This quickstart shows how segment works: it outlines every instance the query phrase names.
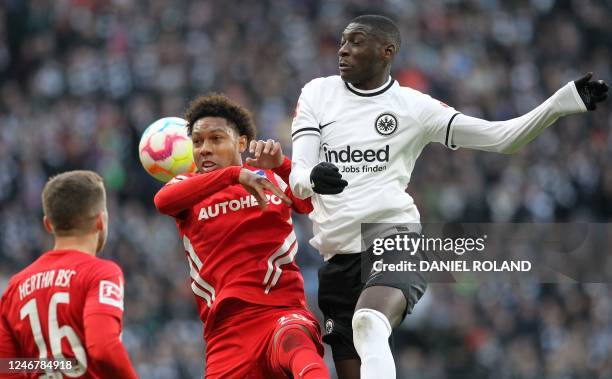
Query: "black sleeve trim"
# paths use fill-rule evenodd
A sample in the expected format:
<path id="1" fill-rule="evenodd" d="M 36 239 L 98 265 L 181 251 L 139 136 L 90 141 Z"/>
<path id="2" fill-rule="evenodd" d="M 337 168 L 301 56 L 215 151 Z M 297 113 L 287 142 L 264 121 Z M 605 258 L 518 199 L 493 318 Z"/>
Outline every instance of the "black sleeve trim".
<path id="1" fill-rule="evenodd" d="M 452 123 L 456 116 L 460 114 L 460 112 L 457 112 L 452 116 L 447 125 L 446 132 L 445 145 L 450 148 L 449 143 L 448 145 L 449 141 L 450 128 Z M 454 145 L 453 148 L 455 147 Z"/>
<path id="2" fill-rule="evenodd" d="M 299 133 L 306 131 L 315 131 L 320 134 L 321 132 L 319 128 L 309 127 L 307 128 L 303 128 L 292 133 L 292 138 L 296 136 Z"/>

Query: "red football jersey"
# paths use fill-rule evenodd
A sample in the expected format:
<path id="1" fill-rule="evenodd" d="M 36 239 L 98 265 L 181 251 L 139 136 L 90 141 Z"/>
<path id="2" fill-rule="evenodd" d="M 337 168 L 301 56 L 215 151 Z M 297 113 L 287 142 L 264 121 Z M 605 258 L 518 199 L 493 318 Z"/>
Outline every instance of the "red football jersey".
<path id="1" fill-rule="evenodd" d="M 291 207 L 282 202 L 278 197 L 267 192 L 268 210 L 262 211 L 254 197 L 237 183 L 241 167 L 234 166 L 203 174 L 180 175 L 168 183 L 157 195 L 155 201 L 160 211 L 175 216 L 181 239 L 185 248 L 191 280 L 191 287 L 196 298 L 201 319 L 205 324 L 205 334 L 210 331 L 216 318 L 225 316 L 219 310 L 223 300 L 234 298 L 250 303 L 277 306 L 306 307 L 302 276 L 294 260 L 298 248 L 291 218 Z M 313 209 L 310 200 L 301 200 L 293 197 L 287 185 L 291 164 L 286 158 L 282 166 L 273 170 L 262 170 L 245 166 L 259 175 L 266 177 L 293 199 L 293 209 L 301 213 L 308 213 Z M 182 202 L 183 206 L 167 207 L 172 202 Z M 177 214 L 173 214 L 187 204 L 191 205 Z"/>
<path id="2" fill-rule="evenodd" d="M 0 333 L 4 339 L 11 335 L 17 349 L 16 356 L 21 358 L 74 359 L 78 360 L 78 368 L 64 377 L 93 378 L 102 378 L 103 370 L 88 359 L 84 334 L 84 319 L 90 315 L 102 314 L 114 316 L 121 322 L 123 311 L 123 274 L 118 265 L 111 261 L 95 257 L 76 250 L 53 250 L 47 252 L 26 268 L 11 278 L 7 288 L 0 301 Z M 37 378 L 41 374 L 29 374 Z"/>

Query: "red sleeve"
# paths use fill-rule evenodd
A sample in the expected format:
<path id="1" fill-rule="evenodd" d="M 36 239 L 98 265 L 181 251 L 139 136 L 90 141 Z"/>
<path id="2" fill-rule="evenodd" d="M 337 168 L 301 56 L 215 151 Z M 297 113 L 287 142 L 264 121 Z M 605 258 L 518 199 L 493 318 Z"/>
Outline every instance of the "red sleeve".
<path id="1" fill-rule="evenodd" d="M 285 181 L 285 183 L 289 184 L 289 178 L 291 171 L 291 160 L 287 157 L 285 155 L 282 165 L 271 170 L 283 179 L 281 180 Z"/>
<path id="2" fill-rule="evenodd" d="M 299 213 L 307 214 L 313 211 L 312 204 L 310 198 L 300 199 L 294 196 L 290 189 L 290 186 L 288 185 L 284 192 L 293 202 L 292 206 L 293 210 Z M 271 170 L 280 177 L 285 183 L 289 184 L 289 178 L 291 171 L 291 160 L 285 156 L 283 163 L 278 167 Z"/>
<path id="3" fill-rule="evenodd" d="M 124 304 L 124 281 L 123 274 L 118 265 L 111 261 L 99 259 L 89 280 L 89 287 L 87 292 L 83 314 L 84 320 L 88 315 L 97 314 L 102 314 L 114 316 L 120 321 L 122 320 Z"/>
<path id="4" fill-rule="evenodd" d="M 13 358 L 20 357 L 19 348 L 15 339 L 11 332 L 10 333 L 10 328 L 6 319 L 2 314 L 2 300 L 0 300 L 0 358 Z M 0 371 L 0 378 L 6 379 L 11 378 L 23 378 L 24 376 L 20 374 L 15 374 L 1 373 Z"/>
<path id="5" fill-rule="evenodd" d="M 138 378 L 135 370 L 131 363 L 128 355 L 120 339 L 121 329 L 121 324 L 119 320 L 112 316 L 100 314 L 90 314 L 84 318 L 84 327 L 86 346 L 89 358 L 93 360 L 100 369 L 103 378 Z"/>
<path id="6" fill-rule="evenodd" d="M 6 319 L 2 316 L 0 316 L 0 358 L 12 358 L 19 357 L 19 349 L 14 337 L 10 331 L 10 328 Z"/>
<path id="7" fill-rule="evenodd" d="M 176 217 L 182 212 L 188 209 L 210 196 L 231 185 L 238 184 L 238 178 L 240 174 L 241 167 L 237 166 L 232 166 L 210 172 L 189 177 L 180 175 L 174 178 L 158 191 L 154 199 L 155 205 L 159 212 L 171 216 Z"/>
<path id="8" fill-rule="evenodd" d="M 302 214 L 308 214 L 313 211 L 313 207 L 311 202 L 311 198 L 309 197 L 305 199 L 300 199 L 293 195 L 289 187 L 285 190 L 285 194 L 292 200 L 292 207 L 295 212 Z"/>

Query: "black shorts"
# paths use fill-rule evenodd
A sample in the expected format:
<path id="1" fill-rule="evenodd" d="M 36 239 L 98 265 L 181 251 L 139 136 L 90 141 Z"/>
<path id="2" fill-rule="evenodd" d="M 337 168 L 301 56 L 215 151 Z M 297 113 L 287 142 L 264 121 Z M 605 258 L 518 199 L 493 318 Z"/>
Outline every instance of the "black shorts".
<path id="1" fill-rule="evenodd" d="M 331 346 L 334 360 L 360 359 L 354 347 L 352 333 L 352 319 L 356 304 L 361 293 L 364 289 L 373 286 L 386 286 L 400 289 L 405 297 L 407 305 L 401 320 L 410 312 L 426 290 L 427 283 L 423 275 L 418 273 L 376 272 L 372 270 L 373 262 L 381 258 L 372 254 L 372 247 L 367 251 L 355 254 L 337 254 L 329 260 L 319 269 L 318 276 L 319 281 L 318 300 L 319 306 L 324 316 L 324 334 L 323 341 Z M 402 259 L 402 255 L 386 253 L 381 257 L 385 263 L 390 263 Z"/>

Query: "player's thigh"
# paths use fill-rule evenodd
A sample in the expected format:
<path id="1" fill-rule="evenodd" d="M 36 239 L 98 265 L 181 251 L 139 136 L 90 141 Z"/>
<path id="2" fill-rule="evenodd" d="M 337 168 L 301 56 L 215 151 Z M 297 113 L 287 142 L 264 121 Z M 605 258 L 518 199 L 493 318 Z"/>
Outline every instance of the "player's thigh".
<path id="1" fill-rule="evenodd" d="M 321 330 L 319 323 L 314 316 L 306 309 L 290 309 L 286 311 L 278 312 L 274 317 L 273 321 L 272 344 L 271 346 L 273 350 L 277 350 L 279 338 L 282 334 L 284 332 L 292 328 L 295 328 L 302 331 L 308 335 L 315 345 L 319 354 L 322 356 L 324 353 L 324 348 L 322 343 Z"/>
<path id="2" fill-rule="evenodd" d="M 427 285 L 427 281 L 423 274 L 417 271 L 406 271 L 380 270 L 381 265 L 374 266 L 376 262 L 381 262 L 390 267 L 400 266 L 406 261 L 413 261 L 417 263 L 423 257 L 421 253 L 413 254 L 400 251 L 387 251 L 380 255 L 374 254 L 372 247 L 362 254 L 362 279 L 365 283 L 356 305 L 355 310 L 367 308 L 376 310 L 386 315 L 392 327 L 397 327 L 403 320 L 407 314 L 411 313 L 413 308 L 425 292 Z M 394 238 L 398 235 L 392 235 L 387 238 Z M 380 268 L 375 271 L 375 267 Z"/>
<path id="3" fill-rule="evenodd" d="M 324 351 L 319 324 L 315 317 L 307 310 L 298 308 L 296 309 L 289 309 L 278 312 L 272 317 L 268 321 L 273 330 L 268 345 L 265 359 L 270 370 L 267 374 L 270 378 L 284 377 L 285 372 L 280 364 L 278 356 L 281 342 L 283 337 L 283 333 L 291 329 L 297 329 L 305 333 L 313 342 L 320 357 L 323 357 Z"/>
<path id="4" fill-rule="evenodd" d="M 205 379 L 238 378 L 266 379 L 261 373 L 266 369 L 261 367 L 261 358 L 254 354 L 244 339 L 234 338 L 227 338 L 218 342 L 207 341 Z"/>
<path id="5" fill-rule="evenodd" d="M 346 360 L 334 361 L 334 362 L 338 379 L 360 379 L 360 369 L 361 363 L 359 359 L 344 359 Z"/>
<path id="6" fill-rule="evenodd" d="M 367 287 L 362 292 L 357 302 L 355 310 L 366 308 L 378 311 L 385 315 L 393 328 L 397 327 L 400 324 L 404 317 L 407 306 L 407 301 L 401 289 L 379 285 L 375 286 Z"/>
<path id="7" fill-rule="evenodd" d="M 258 307 L 260 316 L 248 318 L 238 321 L 234 320 L 225 324 L 206 337 L 206 379 L 230 378 L 269 379 L 265 374 L 267 368 L 264 357 L 266 346 L 274 327 L 271 317 L 266 315 L 267 307 L 249 306 L 247 307 Z"/>
<path id="8" fill-rule="evenodd" d="M 361 261 L 360 254 L 347 254 L 345 255 L 336 255 L 324 264 L 319 271 L 319 288 L 318 297 L 319 305 L 324 317 L 324 332 L 323 341 L 331 347 L 334 361 L 338 362 L 346 360 L 358 360 L 359 358 L 353 344 L 351 323 L 356 304 L 364 284 L 361 279 Z"/>
<path id="9" fill-rule="evenodd" d="M 361 253 L 357 254 L 350 254 L 336 255 L 320 267 L 318 274 L 319 283 L 318 296 L 319 307 L 323 313 L 326 319 L 331 318 L 333 319 L 345 317 L 353 312 L 356 303 L 364 283 L 361 279 Z"/>

